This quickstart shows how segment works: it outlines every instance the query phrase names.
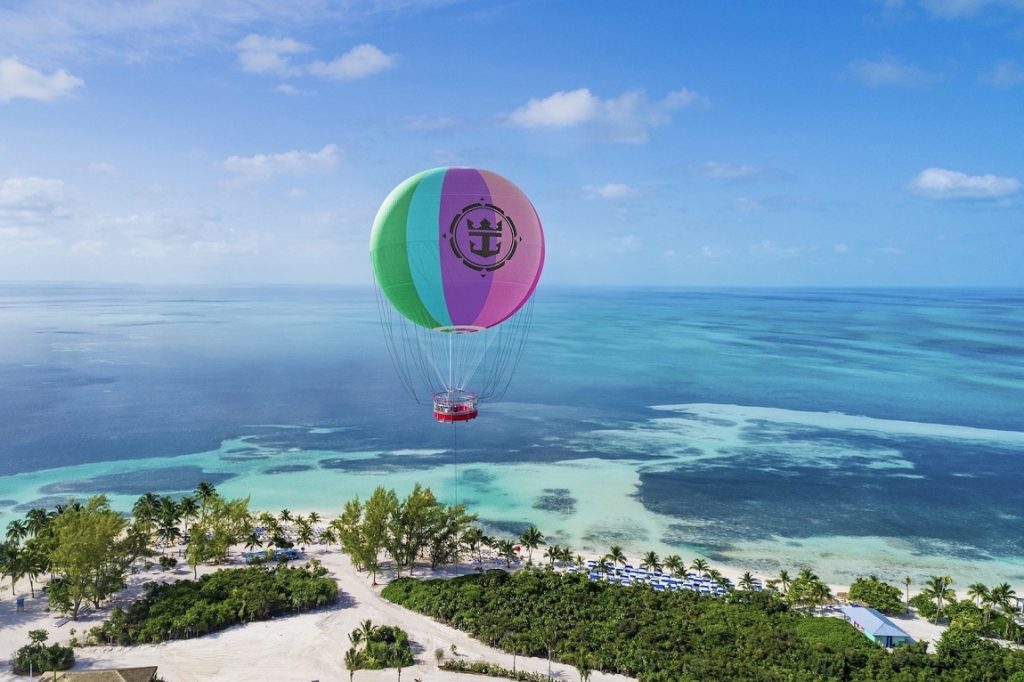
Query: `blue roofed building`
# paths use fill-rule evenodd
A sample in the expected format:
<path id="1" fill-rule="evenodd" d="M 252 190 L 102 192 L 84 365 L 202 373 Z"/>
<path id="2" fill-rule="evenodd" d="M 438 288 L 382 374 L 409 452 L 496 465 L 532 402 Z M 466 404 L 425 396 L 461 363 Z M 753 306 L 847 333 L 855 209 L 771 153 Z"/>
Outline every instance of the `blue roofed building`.
<path id="1" fill-rule="evenodd" d="M 913 642 L 912 638 L 884 615 L 872 608 L 856 606 L 840 608 L 845 619 L 872 641 L 887 648 L 891 648 Z"/>

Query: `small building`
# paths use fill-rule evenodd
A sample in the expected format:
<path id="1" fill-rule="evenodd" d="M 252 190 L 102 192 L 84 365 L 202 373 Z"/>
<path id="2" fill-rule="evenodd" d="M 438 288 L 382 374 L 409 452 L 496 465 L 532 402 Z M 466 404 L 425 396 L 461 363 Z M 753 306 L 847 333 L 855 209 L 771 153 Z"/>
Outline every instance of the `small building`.
<path id="1" fill-rule="evenodd" d="M 885 616 L 873 608 L 856 606 L 849 606 L 840 609 L 846 621 L 850 623 L 872 641 L 887 648 L 891 648 L 913 642 L 912 638 L 904 631 Z"/>
<path id="2" fill-rule="evenodd" d="M 50 672 L 45 673 L 38 678 L 40 682 L 45 681 L 50 682 L 54 681 L 59 682 L 151 682 L 156 676 L 157 666 L 116 669 L 100 669 L 73 671 L 71 670 L 54 673 Z"/>

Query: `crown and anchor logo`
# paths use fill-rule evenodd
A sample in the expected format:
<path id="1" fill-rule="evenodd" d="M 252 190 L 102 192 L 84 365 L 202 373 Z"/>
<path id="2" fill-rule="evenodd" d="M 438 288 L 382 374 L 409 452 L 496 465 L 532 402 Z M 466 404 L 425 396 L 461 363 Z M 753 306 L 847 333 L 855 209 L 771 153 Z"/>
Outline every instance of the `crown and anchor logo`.
<path id="1" fill-rule="evenodd" d="M 485 258 L 497 255 L 501 248 L 502 221 L 500 219 L 494 226 L 485 216 L 476 227 L 471 219 L 466 219 L 468 235 L 472 238 L 477 236 L 482 241 L 478 242 L 470 241 L 470 251 L 474 254 Z"/>
<path id="2" fill-rule="evenodd" d="M 512 258 L 522 237 L 519 236 L 513 221 L 502 209 L 492 203 L 483 200 L 465 207 L 452 219 L 449 229 L 449 243 L 454 253 L 466 267 L 480 272 L 482 277 L 500 268 Z"/>

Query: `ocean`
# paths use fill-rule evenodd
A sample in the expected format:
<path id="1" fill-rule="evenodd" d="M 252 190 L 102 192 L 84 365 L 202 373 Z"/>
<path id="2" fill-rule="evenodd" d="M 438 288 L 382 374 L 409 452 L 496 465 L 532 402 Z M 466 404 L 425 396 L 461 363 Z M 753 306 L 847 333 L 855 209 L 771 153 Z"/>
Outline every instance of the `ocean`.
<path id="1" fill-rule="evenodd" d="M 103 492 L 124 511 L 144 491 L 180 495 L 207 479 L 228 496 L 250 496 L 253 509 L 340 511 L 344 500 L 383 485 L 404 493 L 419 481 L 447 500 L 467 503 L 493 533 L 514 533 L 533 522 L 554 542 L 598 553 L 617 543 L 636 555 L 649 549 L 751 570 L 766 576 L 810 565 L 822 578 L 840 584 L 871 573 L 892 581 L 950 573 L 957 584 L 1009 582 L 1024 592 L 1024 343 L 1024 290 L 966 289 L 568 289 L 542 286 L 535 299 L 531 336 L 509 391 L 501 401 L 483 404 L 478 420 L 458 426 L 435 424 L 429 407 L 409 399 L 391 366 L 371 289 L 283 287 L 220 287 L 0 284 L 0 524 L 25 511 Z"/>

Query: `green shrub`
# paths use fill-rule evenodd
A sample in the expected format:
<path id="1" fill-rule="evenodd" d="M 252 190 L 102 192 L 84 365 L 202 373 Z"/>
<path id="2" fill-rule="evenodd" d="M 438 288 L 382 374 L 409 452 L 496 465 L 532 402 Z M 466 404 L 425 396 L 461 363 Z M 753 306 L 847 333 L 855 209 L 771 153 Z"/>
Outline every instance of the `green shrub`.
<path id="1" fill-rule="evenodd" d="M 366 619 L 361 627 L 353 631 L 349 638 L 354 647 L 349 649 L 345 657 L 346 668 L 350 670 L 367 669 L 403 668 L 415 664 L 407 633 L 399 627 L 385 625 L 373 627 L 370 621 Z"/>
<path id="2" fill-rule="evenodd" d="M 526 569 L 510 575 L 500 570 L 448 580 L 395 580 L 381 591 L 385 598 L 469 633 L 485 643 L 523 656 L 546 657 L 573 665 L 583 660 L 588 668 L 635 677 L 642 682 L 676 682 L 754 680 L 881 682 L 964 682 L 968 680 L 1003 682 L 1024 667 L 1024 652 L 980 645 L 971 636 L 948 640 L 942 656 L 928 654 L 926 643 L 910 644 L 889 652 L 873 644 L 840 619 L 815 617 L 779 608 L 773 599 L 732 600 L 708 597 L 686 591 L 664 592 L 588 581 L 585 576 Z"/>
<path id="3" fill-rule="evenodd" d="M 440 664 L 440 669 L 452 672 L 461 672 L 506 678 L 523 682 L 549 682 L 548 675 L 518 670 L 514 671 L 485 661 L 476 661 L 470 662 L 453 659 L 449 659 Z"/>
<path id="4" fill-rule="evenodd" d="M 116 606 L 107 621 L 91 630 L 90 635 L 96 642 L 125 645 L 159 642 L 198 636 L 221 630 L 239 623 L 269 619 L 282 614 L 303 612 L 336 602 L 338 585 L 322 568 L 294 568 L 280 566 L 275 568 L 254 567 L 222 570 L 203 576 L 197 581 L 184 580 L 169 584 L 147 584 L 145 596 L 131 604 L 126 611 Z"/>
<path id="5" fill-rule="evenodd" d="M 30 643 L 18 649 L 12 657 L 11 664 L 13 671 L 17 674 L 40 673 L 46 671 L 57 671 L 69 669 L 75 663 L 75 656 L 72 648 L 54 644 L 46 647 L 45 642 L 48 637 L 46 630 L 38 629 L 29 631 Z"/>
<path id="6" fill-rule="evenodd" d="M 883 613 L 893 615 L 905 613 L 905 606 L 901 590 L 896 586 L 880 581 L 875 575 L 868 578 L 858 577 L 849 588 L 849 601 L 860 602 Z"/>
<path id="7" fill-rule="evenodd" d="M 794 629 L 797 635 L 802 639 L 806 641 L 833 651 L 841 651 L 849 649 L 871 650 L 878 647 L 843 619 L 835 618 L 808 618 L 797 623 Z"/>

